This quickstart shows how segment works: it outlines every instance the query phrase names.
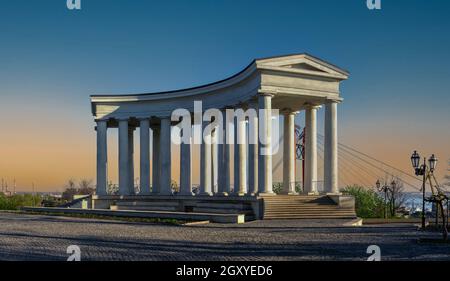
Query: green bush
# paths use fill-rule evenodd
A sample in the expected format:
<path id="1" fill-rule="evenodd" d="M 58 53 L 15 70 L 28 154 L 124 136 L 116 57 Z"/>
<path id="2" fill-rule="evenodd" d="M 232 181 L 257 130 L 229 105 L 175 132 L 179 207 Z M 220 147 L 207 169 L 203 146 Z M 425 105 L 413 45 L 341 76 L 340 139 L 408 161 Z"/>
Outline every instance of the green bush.
<path id="1" fill-rule="evenodd" d="M 380 218 L 384 217 L 384 201 L 377 193 L 370 189 L 365 188 L 361 186 L 353 185 L 355 186 L 348 186 L 342 190 L 342 193 L 349 195 L 352 195 L 355 199 L 355 206 L 356 212 L 358 217 L 365 218 Z"/>
<path id="2" fill-rule="evenodd" d="M 283 183 L 279 182 L 274 182 L 272 186 L 272 189 L 274 193 L 279 194 L 282 192 L 283 187 Z"/>
<path id="3" fill-rule="evenodd" d="M 22 207 L 27 206 L 40 206 L 42 199 L 40 195 L 24 194 L 18 194 L 11 196 L 5 196 L 4 194 L 0 194 L 0 210 L 18 210 Z"/>

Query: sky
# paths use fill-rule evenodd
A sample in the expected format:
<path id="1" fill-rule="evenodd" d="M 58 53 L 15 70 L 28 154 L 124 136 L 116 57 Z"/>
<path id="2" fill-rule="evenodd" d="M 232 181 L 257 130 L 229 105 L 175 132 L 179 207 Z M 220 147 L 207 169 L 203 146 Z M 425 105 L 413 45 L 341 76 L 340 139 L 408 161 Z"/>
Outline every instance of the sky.
<path id="1" fill-rule="evenodd" d="M 220 80 L 239 72 L 255 58 L 306 52 L 344 68 L 350 72 L 350 78 L 341 85 L 343 103 L 339 105 L 339 141 L 411 173 L 409 157 L 415 148 L 424 156 L 434 153 L 440 159 L 437 174 L 441 179 L 447 171 L 450 154 L 450 94 L 447 87 L 450 70 L 450 2 L 445 0 L 382 0 L 382 10 L 368 10 L 365 0 L 279 0 L 275 1 L 257 0 L 180 0 L 150 1 L 128 0 L 81 0 L 82 10 L 67 10 L 66 0 L 0 0 L 0 176 L 10 183 L 16 178 L 18 190 L 31 191 L 32 182 L 39 191 L 61 191 L 68 178 L 95 178 L 95 125 L 91 112 L 89 95 L 151 92 L 191 87 Z M 110 136 L 109 175 L 114 182 L 117 178 L 116 138 Z M 301 114 L 296 122 L 303 122 Z"/>

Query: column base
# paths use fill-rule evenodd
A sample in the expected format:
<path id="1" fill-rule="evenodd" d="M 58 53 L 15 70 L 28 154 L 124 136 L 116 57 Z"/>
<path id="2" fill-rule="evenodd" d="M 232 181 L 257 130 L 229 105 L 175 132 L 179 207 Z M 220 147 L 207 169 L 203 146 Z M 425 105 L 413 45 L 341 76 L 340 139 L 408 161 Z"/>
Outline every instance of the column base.
<path id="1" fill-rule="evenodd" d="M 319 195 L 319 192 L 315 191 L 313 192 L 307 192 L 307 195 L 312 196 Z"/>
<path id="2" fill-rule="evenodd" d="M 277 194 L 273 192 L 261 192 L 256 195 L 260 196 L 276 196 Z"/>
<path id="3" fill-rule="evenodd" d="M 325 194 L 325 195 L 330 196 L 335 196 L 340 195 L 338 196 L 343 195 L 341 192 L 328 192 L 326 193 Z"/>
<path id="4" fill-rule="evenodd" d="M 279 194 L 281 195 L 299 195 L 299 193 L 291 191 L 289 192 L 283 192 Z"/>
<path id="5" fill-rule="evenodd" d="M 212 196 L 213 195 L 212 192 L 202 192 L 197 195 L 201 196 Z"/>
<path id="6" fill-rule="evenodd" d="M 245 194 L 247 193 L 240 192 L 238 193 L 233 193 L 229 195 L 234 196 L 239 196 L 239 197 L 247 195 Z"/>
<path id="7" fill-rule="evenodd" d="M 215 195 L 223 197 L 226 197 L 230 195 L 226 192 L 218 192 L 220 193 L 216 193 Z"/>

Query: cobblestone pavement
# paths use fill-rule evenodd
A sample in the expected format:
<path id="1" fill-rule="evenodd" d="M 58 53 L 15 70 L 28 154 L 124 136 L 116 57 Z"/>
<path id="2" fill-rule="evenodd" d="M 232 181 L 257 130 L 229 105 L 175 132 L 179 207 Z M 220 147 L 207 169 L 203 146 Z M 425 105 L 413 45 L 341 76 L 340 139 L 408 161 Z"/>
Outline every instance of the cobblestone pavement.
<path id="1" fill-rule="evenodd" d="M 374 244 L 380 246 L 383 260 L 450 260 L 450 244 L 418 244 L 416 240 L 420 237 L 439 237 L 439 233 L 419 233 L 414 225 L 375 225 L 360 227 L 341 227 L 343 221 L 294 220 L 274 221 L 257 221 L 239 225 L 212 224 L 191 226 L 179 226 L 143 223 L 135 223 L 118 221 L 7 213 L 0 213 L 0 260 L 67 260 L 66 248 L 70 245 L 78 245 L 81 249 L 81 260 L 254 260 L 365 260 L 368 256 L 366 252 L 368 246 Z"/>

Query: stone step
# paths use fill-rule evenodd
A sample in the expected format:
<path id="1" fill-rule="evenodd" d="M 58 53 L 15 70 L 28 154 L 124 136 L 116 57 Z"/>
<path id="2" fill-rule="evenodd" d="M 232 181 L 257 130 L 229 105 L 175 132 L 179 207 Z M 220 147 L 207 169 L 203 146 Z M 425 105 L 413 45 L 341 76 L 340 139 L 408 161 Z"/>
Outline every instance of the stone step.
<path id="1" fill-rule="evenodd" d="M 327 198 L 312 198 L 296 199 L 298 198 L 293 199 L 285 198 L 287 199 L 281 198 L 276 198 L 270 199 L 264 198 L 263 200 L 267 202 L 277 202 L 277 201 L 281 202 L 285 202 L 296 201 L 303 202 L 316 201 L 320 200 L 327 201 L 331 201 Z"/>
<path id="2" fill-rule="evenodd" d="M 270 203 L 327 203 L 331 204 L 335 203 L 331 200 L 324 199 L 320 198 L 321 199 L 309 200 L 264 200 L 265 202 Z"/>
<path id="3" fill-rule="evenodd" d="M 172 207 L 168 206 L 167 207 L 163 206 L 120 206 L 122 205 L 118 206 L 118 210 L 128 210 L 147 211 L 178 211 L 176 207 Z"/>
<path id="4" fill-rule="evenodd" d="M 267 217 L 271 217 L 290 216 L 312 216 L 310 217 L 317 216 L 355 216 L 355 214 L 353 212 L 337 213 L 330 214 L 326 213 L 312 213 L 306 212 L 308 213 L 294 213 L 296 214 L 290 213 L 268 213 L 263 216 Z"/>
<path id="5" fill-rule="evenodd" d="M 170 202 L 164 201 L 166 202 L 150 201 L 118 201 L 117 204 L 117 206 L 160 206 L 164 207 L 171 206 L 175 207 L 179 206 L 179 203 L 177 202 Z"/>
<path id="6" fill-rule="evenodd" d="M 352 212 L 334 213 L 297 213 L 293 213 L 281 212 L 279 213 L 265 213 L 265 216 L 272 216 L 289 215 L 293 215 L 291 216 L 299 215 L 303 216 L 304 215 L 315 215 L 324 216 L 322 215 L 330 216 L 347 215 L 354 215 L 354 213 Z"/>
<path id="7" fill-rule="evenodd" d="M 323 207 L 329 207 L 336 206 L 337 208 L 337 205 L 333 204 L 334 205 L 329 204 L 325 204 L 309 203 L 291 204 L 281 204 L 283 203 L 277 204 L 273 204 L 267 203 L 269 204 L 265 204 L 265 206 L 272 207 L 277 207 L 282 206 L 291 207 L 306 206 Z"/>
<path id="8" fill-rule="evenodd" d="M 352 208 L 341 208 L 332 200 L 326 196 L 277 196 L 272 198 L 267 197 L 263 198 L 264 202 L 264 219 L 299 219 L 316 218 L 320 219 L 333 218 L 355 218 L 356 214 Z"/>
<path id="9" fill-rule="evenodd" d="M 286 210 L 290 211 L 301 210 L 322 210 L 326 211 L 341 210 L 354 210 L 351 208 L 341 208 L 337 206 L 318 207 L 316 206 L 305 206 L 289 207 L 281 206 L 274 208 L 267 208 L 267 205 L 265 208 L 265 211 L 278 210 Z"/>
<path id="10" fill-rule="evenodd" d="M 292 215 L 288 215 L 284 216 L 266 217 L 264 217 L 265 220 L 278 219 L 354 219 L 357 217 L 353 215 L 345 216 L 312 216 L 306 215 L 302 216 Z"/>
<path id="11" fill-rule="evenodd" d="M 268 215 L 276 215 L 285 214 L 290 215 L 288 214 L 294 215 L 301 214 L 299 215 L 308 214 L 331 214 L 336 215 L 349 214 L 353 214 L 355 213 L 351 211 L 339 212 L 335 212 L 331 213 L 327 211 L 317 212 L 294 212 L 296 213 L 284 211 L 279 211 L 281 212 L 267 212 L 263 214 Z"/>
<path id="12" fill-rule="evenodd" d="M 195 202 L 194 209 L 195 207 L 214 208 L 224 208 L 228 209 L 245 210 L 252 210 L 251 205 L 244 205 L 246 204 L 237 205 L 233 203 L 223 203 L 217 204 L 219 203 L 201 202 L 197 202 L 196 204 Z"/>
<path id="13" fill-rule="evenodd" d="M 341 209 L 341 207 L 335 205 L 331 206 L 300 206 L 302 205 L 296 206 L 286 206 L 282 205 L 276 206 L 267 206 L 266 204 L 265 208 L 266 210 L 277 209 L 282 209 L 280 208 L 289 209 L 328 209 Z"/>
<path id="14" fill-rule="evenodd" d="M 212 208 L 202 208 L 194 207 L 193 210 L 193 212 L 200 213 L 221 213 L 225 214 L 230 213 L 238 214 L 253 215 L 253 211 L 252 209 L 248 210 L 230 209 Z"/>

